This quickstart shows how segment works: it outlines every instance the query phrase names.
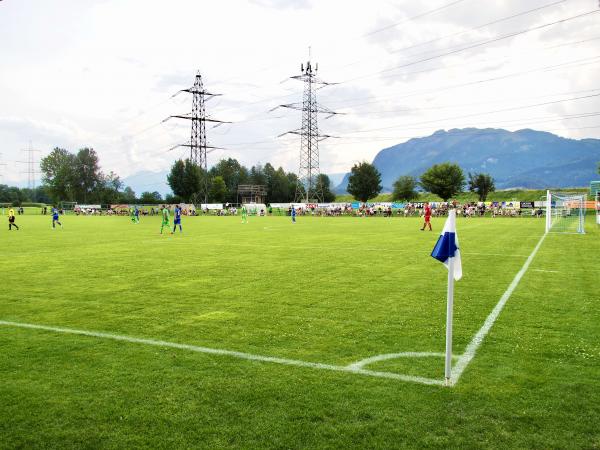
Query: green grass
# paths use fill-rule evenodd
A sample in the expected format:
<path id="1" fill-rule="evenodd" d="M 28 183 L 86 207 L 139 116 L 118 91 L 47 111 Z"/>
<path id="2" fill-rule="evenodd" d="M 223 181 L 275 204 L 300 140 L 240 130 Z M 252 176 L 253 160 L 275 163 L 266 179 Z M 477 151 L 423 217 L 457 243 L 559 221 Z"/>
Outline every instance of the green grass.
<path id="1" fill-rule="evenodd" d="M 465 447 L 600 448 L 600 302 L 598 294 L 600 233 L 589 217 L 586 235 L 549 235 L 475 357 L 455 387 L 430 386 L 340 372 L 295 367 L 54 332 L 0 326 L 0 448 L 330 448 Z M 51 230 L 49 216 L 17 216 L 21 230 L 0 233 L 3 251 L 0 320 L 95 331 L 342 366 L 374 355 L 407 351 L 444 352 L 446 270 L 429 256 L 443 222 L 434 219 L 435 233 L 420 232 L 417 218 L 300 218 L 295 226 L 285 217 L 252 218 L 246 226 L 233 217 L 183 218 L 185 235 L 159 235 L 159 217 L 142 217 L 139 225 L 131 224 L 128 217 L 64 217 L 64 229 Z M 454 350 L 461 354 L 522 266 L 543 233 L 543 221 L 529 218 L 477 219 L 458 219 L 464 278 L 456 284 Z M 442 358 L 392 359 L 371 365 L 368 369 L 443 379 Z"/>

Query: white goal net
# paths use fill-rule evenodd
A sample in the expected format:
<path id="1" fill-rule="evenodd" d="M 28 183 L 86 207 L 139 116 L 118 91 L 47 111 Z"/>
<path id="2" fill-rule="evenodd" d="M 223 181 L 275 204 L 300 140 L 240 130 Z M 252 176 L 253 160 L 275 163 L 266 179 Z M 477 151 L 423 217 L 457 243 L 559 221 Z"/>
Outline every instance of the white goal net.
<path id="1" fill-rule="evenodd" d="M 547 190 L 546 207 L 546 232 L 571 233 L 584 233 L 584 227 L 586 200 L 586 195 L 578 193 L 552 192 Z"/>

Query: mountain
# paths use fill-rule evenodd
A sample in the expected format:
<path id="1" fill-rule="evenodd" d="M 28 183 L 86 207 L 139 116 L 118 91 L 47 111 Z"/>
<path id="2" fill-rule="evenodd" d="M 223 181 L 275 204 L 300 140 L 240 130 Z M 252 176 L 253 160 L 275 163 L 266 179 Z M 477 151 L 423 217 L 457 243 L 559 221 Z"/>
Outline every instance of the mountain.
<path id="1" fill-rule="evenodd" d="M 156 191 L 160 193 L 163 198 L 164 198 L 166 194 L 171 193 L 171 190 L 167 183 L 167 175 L 169 171 L 152 172 L 150 171 L 141 171 L 122 179 L 124 186 L 130 186 L 139 198 L 144 191 L 152 192 Z"/>
<path id="2" fill-rule="evenodd" d="M 337 186 L 342 182 L 344 178 L 347 174 L 345 172 L 341 173 L 335 173 L 327 174 L 330 180 L 330 186 L 332 187 Z"/>
<path id="3" fill-rule="evenodd" d="M 440 130 L 428 137 L 418 138 L 381 150 L 372 162 L 381 173 L 384 191 L 391 192 L 394 181 L 401 175 L 411 175 L 417 177 L 434 164 L 448 161 L 458 163 L 465 172 L 481 172 L 488 173 L 494 178 L 497 189 L 516 188 L 576 187 L 581 186 L 588 186 L 591 180 L 599 178 L 596 172 L 597 163 L 600 159 L 600 139 L 569 139 L 557 136 L 551 133 L 525 129 L 513 132 L 501 129 L 487 129 L 468 128 L 462 129 Z M 347 173 L 342 182 L 335 188 L 335 192 L 341 193 L 346 191 L 349 174 Z"/>

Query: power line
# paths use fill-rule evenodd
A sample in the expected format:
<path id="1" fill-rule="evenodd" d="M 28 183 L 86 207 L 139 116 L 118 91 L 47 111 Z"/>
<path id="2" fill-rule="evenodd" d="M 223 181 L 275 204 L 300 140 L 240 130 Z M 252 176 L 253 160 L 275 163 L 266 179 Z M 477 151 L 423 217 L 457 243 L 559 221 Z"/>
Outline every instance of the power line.
<path id="1" fill-rule="evenodd" d="M 444 130 L 438 130 L 434 132 L 429 132 L 426 134 L 406 136 L 400 136 L 392 138 L 385 138 L 375 137 L 371 138 L 371 143 L 387 141 L 397 141 L 394 145 L 401 144 L 410 140 L 429 137 L 440 131 L 446 131 Z M 590 125 L 592 126 L 574 127 L 565 127 L 545 129 L 536 129 L 532 131 L 552 133 L 567 130 L 599 129 L 600 125 Z M 453 128 L 451 131 L 453 136 L 470 135 L 474 130 L 466 130 Z M 360 142 L 352 141 L 345 141 L 329 144 L 336 147 L 339 146 L 344 146 L 360 144 Z M 488 127 L 486 129 L 500 129 L 495 127 Z M 526 128 L 519 128 L 517 131 L 528 129 Z M 519 127 L 519 125 L 515 125 L 510 128 Z M 505 128 L 499 128 L 502 130 Z M 402 140 L 403 142 L 397 142 Z M 389 145 L 388 143 L 383 145 Z"/>
<path id="2" fill-rule="evenodd" d="M 545 27 L 572 20 L 585 15 L 591 14 L 598 11 L 590 11 L 590 12 L 531 28 L 517 32 L 476 43 L 466 48 L 460 48 L 447 53 L 437 55 L 390 69 L 387 69 L 358 77 L 346 80 L 340 83 L 347 83 L 359 79 L 364 78 L 394 70 L 445 56 L 489 43 L 504 39 Z M 463 33 L 477 29 L 524 15 L 567 1 L 568 0 L 559 0 L 561 1 L 551 3 L 532 9 L 477 26 L 469 30 L 458 32 Z M 220 112 L 232 111 L 275 100 L 291 97 L 295 94 L 287 94 L 279 96 L 262 98 L 256 101 L 248 102 L 242 105 L 237 105 L 220 110 Z M 447 67 L 442 67 L 438 69 L 427 69 L 423 71 L 411 72 L 399 74 L 392 74 L 387 76 L 395 76 L 404 75 L 436 70 L 442 70 Z M 424 45 L 432 41 L 428 41 L 414 45 L 412 47 Z M 438 41 L 453 35 L 449 35 L 437 38 L 434 41 Z M 552 48 L 570 44 L 560 44 L 557 46 L 551 46 L 546 48 Z M 574 42 L 573 44 L 590 41 L 588 40 Z M 145 129 L 138 132 L 139 134 L 147 130 Z M 148 127 L 151 128 L 159 124 Z M 166 102 L 168 99 L 162 102 Z"/>
<path id="3" fill-rule="evenodd" d="M 479 64 L 484 63 L 510 61 L 513 57 L 531 54 L 537 54 L 541 51 L 550 50 L 567 46 L 572 46 L 600 39 L 600 35 L 596 37 L 582 40 L 567 42 L 550 46 L 543 47 L 529 51 L 516 53 L 511 53 L 510 55 L 506 55 L 500 58 L 486 58 L 449 65 L 445 65 L 437 67 L 417 70 L 416 71 L 404 72 L 397 74 L 391 74 L 382 76 L 383 79 L 388 78 L 424 73 L 437 71 L 466 66 L 473 64 Z"/>
<path id="4" fill-rule="evenodd" d="M 569 0 L 559 0 L 541 6 L 508 16 L 480 25 L 442 36 L 427 41 L 421 42 L 404 47 L 388 51 L 388 53 L 394 54 L 440 41 L 446 39 L 469 33 L 478 30 L 500 23 L 545 9 L 565 2 Z M 342 66 L 340 67 L 349 67 L 363 62 L 365 58 Z"/>
<path id="5" fill-rule="evenodd" d="M 399 25 L 404 24 L 411 21 L 416 20 L 443 10 L 465 1 L 466 0 L 457 0 L 437 8 L 421 13 L 403 20 L 394 24 L 390 25 L 384 27 L 367 33 L 362 35 L 361 37 L 367 37 L 387 30 L 393 28 L 397 27 Z"/>
<path id="6" fill-rule="evenodd" d="M 412 49 L 418 47 L 431 44 L 441 40 L 454 37 L 494 25 L 535 12 L 566 2 L 568 0 L 561 0 L 550 3 L 512 15 L 479 25 L 468 29 L 438 37 L 430 40 L 390 51 L 390 53 L 396 53 Z"/>
<path id="7" fill-rule="evenodd" d="M 524 71 L 520 71 L 500 76 L 452 85 L 448 85 L 433 89 L 421 91 L 413 92 L 409 94 L 398 96 L 394 94 L 386 96 L 374 97 L 363 97 L 363 99 L 372 99 L 371 101 L 360 103 L 351 104 L 348 106 L 358 106 L 375 102 L 379 100 L 392 97 L 396 99 L 412 97 L 413 96 L 427 94 L 469 86 L 477 84 L 481 84 L 489 82 L 533 73 L 543 71 L 550 71 L 565 67 L 573 68 L 574 67 L 579 67 L 583 65 L 595 64 L 599 62 L 600 55 L 597 56 L 569 61 L 563 63 L 547 66 L 540 67 Z M 338 104 L 352 102 L 353 100 L 348 101 L 334 102 Z"/>
<path id="8" fill-rule="evenodd" d="M 528 120 L 518 119 L 514 119 L 499 121 L 494 121 L 492 126 L 488 126 L 490 121 L 470 123 L 462 126 L 454 126 L 451 128 L 472 128 L 476 127 L 491 128 L 495 128 L 501 125 L 512 127 L 521 127 L 536 124 L 558 122 L 564 120 L 570 120 L 591 118 L 600 116 L 600 110 L 586 113 L 558 116 L 546 116 L 534 118 Z M 412 137 L 402 136 L 341 136 L 340 140 L 347 144 L 348 141 L 359 142 L 366 140 L 391 140 L 408 139 Z M 431 127 L 407 127 L 403 130 L 429 130 Z M 332 145 L 339 145 L 337 143 Z"/>
<path id="9" fill-rule="evenodd" d="M 486 79 L 452 85 L 449 85 L 434 89 L 416 92 L 399 97 L 404 98 L 412 96 L 442 91 L 493 81 L 519 76 L 546 70 L 553 70 L 584 61 L 596 60 L 599 56 L 591 58 L 587 58 L 570 61 L 560 64 L 540 67 L 525 71 L 521 71 Z M 398 94 L 396 94 L 381 96 L 373 96 L 354 98 L 350 100 L 335 101 L 332 103 L 340 105 L 346 103 L 350 103 L 348 107 L 374 103 L 376 100 L 394 97 Z M 542 50 L 547 50 L 567 46 L 571 46 L 600 39 L 600 35 L 596 37 L 582 40 L 572 41 L 545 47 L 529 52 L 523 52 L 522 54 L 536 53 Z M 438 71 L 456 67 L 468 66 L 474 62 L 465 62 L 454 65 L 425 69 L 415 71 L 403 72 L 394 76 L 414 75 L 413 74 Z M 240 106 L 237 109 L 261 103 L 288 97 L 291 95 L 267 98 Z M 476 62 L 483 63 L 493 61 L 499 61 L 499 59 L 484 59 Z M 374 99 L 372 101 L 361 103 L 353 103 L 361 99 Z M 232 107 L 225 110 L 234 110 L 237 108 Z M 503 60 L 511 59 L 509 56 Z M 585 65 L 586 63 L 580 64 Z"/>
<path id="10" fill-rule="evenodd" d="M 493 114 L 501 112 L 507 112 L 550 105 L 569 101 L 573 101 L 591 98 L 599 97 L 600 93 L 553 101 L 521 106 L 501 109 L 491 111 L 474 113 L 465 115 L 432 120 L 392 126 L 361 130 L 349 133 L 348 134 L 360 133 L 383 130 L 415 125 L 427 124 L 444 121 L 466 118 L 483 115 Z"/>
<path id="11" fill-rule="evenodd" d="M 600 88 L 596 88 L 592 89 L 588 89 L 541 95 L 528 97 L 510 98 L 511 99 L 506 98 L 476 102 L 457 104 L 443 105 L 439 105 L 427 107 L 419 107 L 391 110 L 367 111 L 362 111 L 353 115 L 375 114 L 373 115 L 392 114 L 428 110 L 452 109 L 495 103 L 503 103 L 508 101 L 521 100 L 528 100 L 532 99 L 552 97 L 584 93 L 600 91 Z M 348 115 L 352 115 L 352 113 L 345 113 Z"/>
<path id="12" fill-rule="evenodd" d="M 453 89 L 459 87 L 464 87 L 475 84 L 491 81 L 496 81 L 502 79 L 548 69 L 552 69 L 562 67 L 568 64 L 572 64 L 586 59 L 581 59 L 561 64 L 541 67 L 527 71 L 523 71 L 497 77 L 465 83 L 443 87 L 411 94 L 404 96 L 407 97 L 423 93 L 437 92 L 441 90 Z M 383 77 L 393 77 L 445 70 L 449 68 L 467 66 L 474 63 L 470 61 L 457 64 L 435 68 L 424 69 L 416 71 L 403 72 L 398 74 L 391 74 Z M 567 46 L 571 46 L 600 39 L 598 36 L 592 38 L 567 42 L 555 45 L 545 47 L 529 52 L 524 52 L 521 54 L 529 54 L 541 51 Z M 294 94 L 281 96 L 264 98 L 260 100 L 228 108 L 222 111 L 234 110 L 251 106 L 262 103 L 289 97 Z M 500 60 L 496 58 L 492 59 L 483 59 L 476 62 L 481 63 Z M 369 98 L 376 99 L 393 97 L 391 94 L 386 96 L 375 97 L 371 96 L 361 98 Z M 333 102 L 336 104 L 341 104 L 355 101 L 356 98 L 352 100 Z M 505 60 L 510 59 L 510 56 L 503 59 Z"/>
<path id="13" fill-rule="evenodd" d="M 391 68 L 386 69 L 342 81 L 338 84 L 347 83 L 366 78 L 407 67 L 451 55 L 492 43 L 538 30 L 594 14 L 600 12 L 600 10 L 593 10 L 590 11 L 549 23 L 544 24 L 516 32 L 506 34 L 495 38 L 474 43 L 464 47 L 429 57 L 420 59 Z"/>

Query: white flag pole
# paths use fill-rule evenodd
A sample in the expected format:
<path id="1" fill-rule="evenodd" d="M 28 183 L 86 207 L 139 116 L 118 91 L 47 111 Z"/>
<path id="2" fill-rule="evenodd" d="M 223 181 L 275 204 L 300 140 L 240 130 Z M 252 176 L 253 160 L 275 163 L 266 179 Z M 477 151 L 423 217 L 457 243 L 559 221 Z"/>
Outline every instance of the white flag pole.
<path id="1" fill-rule="evenodd" d="M 546 221 L 545 232 L 548 233 L 551 227 L 552 218 L 551 215 L 551 195 L 550 190 L 547 190 L 546 201 Z"/>
<path id="2" fill-rule="evenodd" d="M 448 260 L 448 275 L 447 298 L 447 308 L 446 331 L 446 344 L 445 367 L 445 375 L 446 385 L 450 385 L 452 358 L 452 337 L 453 315 L 453 305 L 454 283 L 454 257 L 450 257 Z"/>

